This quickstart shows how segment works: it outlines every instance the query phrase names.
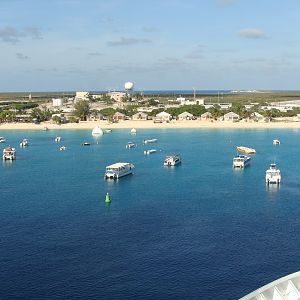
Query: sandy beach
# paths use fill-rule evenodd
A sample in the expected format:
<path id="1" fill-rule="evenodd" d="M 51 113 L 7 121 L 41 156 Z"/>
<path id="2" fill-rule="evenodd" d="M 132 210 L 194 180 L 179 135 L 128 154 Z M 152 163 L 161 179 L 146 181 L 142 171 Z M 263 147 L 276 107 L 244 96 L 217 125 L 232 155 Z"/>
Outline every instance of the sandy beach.
<path id="1" fill-rule="evenodd" d="M 224 128 L 243 129 L 289 129 L 287 128 L 296 129 L 300 129 L 300 122 L 272 122 L 268 123 L 258 122 L 236 122 L 214 121 L 214 122 L 202 120 L 172 121 L 168 123 L 155 123 L 151 120 L 143 121 L 137 121 L 128 120 L 117 123 L 109 123 L 106 121 L 86 121 L 78 123 L 71 123 L 59 125 L 48 122 L 38 124 L 28 123 L 4 123 L 0 125 L 0 130 L 43 130 L 46 126 L 49 130 L 70 129 L 76 130 L 85 129 L 92 129 L 97 126 L 99 126 L 104 129 L 129 129 L 133 128 L 142 129 L 153 129 L 168 128 L 172 129 L 185 128 L 215 128 L 220 129 Z"/>

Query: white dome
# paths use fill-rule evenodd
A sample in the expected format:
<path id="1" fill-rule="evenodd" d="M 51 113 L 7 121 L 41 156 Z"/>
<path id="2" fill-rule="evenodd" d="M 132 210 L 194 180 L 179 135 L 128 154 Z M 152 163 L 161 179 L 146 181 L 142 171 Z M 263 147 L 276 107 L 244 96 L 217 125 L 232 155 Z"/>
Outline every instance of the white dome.
<path id="1" fill-rule="evenodd" d="M 126 90 L 132 90 L 134 86 L 135 85 L 131 82 L 126 82 L 125 85 L 124 84 Z"/>

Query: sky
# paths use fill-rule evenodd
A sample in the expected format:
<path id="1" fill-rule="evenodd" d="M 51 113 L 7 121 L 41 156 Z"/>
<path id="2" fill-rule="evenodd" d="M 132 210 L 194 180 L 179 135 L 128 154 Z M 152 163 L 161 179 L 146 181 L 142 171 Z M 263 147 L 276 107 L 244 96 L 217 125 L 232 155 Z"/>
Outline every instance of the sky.
<path id="1" fill-rule="evenodd" d="M 85 0 L 0 0 L 0 92 L 27 91 L 83 91 L 124 90 L 124 82 L 134 81 L 136 91 L 148 90 L 228 90 L 247 89 L 268 90 L 300 90 L 300 17 L 300 0 L 280 1 L 276 0 Z"/>

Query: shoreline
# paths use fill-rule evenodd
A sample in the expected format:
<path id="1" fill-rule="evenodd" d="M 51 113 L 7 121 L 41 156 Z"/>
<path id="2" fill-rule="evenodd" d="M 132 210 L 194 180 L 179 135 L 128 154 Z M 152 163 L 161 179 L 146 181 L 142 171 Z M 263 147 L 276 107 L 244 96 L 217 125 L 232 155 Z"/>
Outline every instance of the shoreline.
<path id="1" fill-rule="evenodd" d="M 121 121 L 117 123 L 109 123 L 106 121 L 83 121 L 79 123 L 70 123 L 59 125 L 48 122 L 44 122 L 39 124 L 27 123 L 6 123 L 0 124 L 0 130 L 36 130 L 41 131 L 46 127 L 50 130 L 83 130 L 92 129 L 97 126 L 103 129 L 129 129 L 133 128 L 140 129 L 300 129 L 300 122 L 271 122 L 267 123 L 259 122 L 241 122 L 219 121 L 192 120 L 182 121 L 172 121 L 168 123 L 155 123 L 151 120 L 143 121 L 137 121 L 128 120 L 124 121 Z"/>

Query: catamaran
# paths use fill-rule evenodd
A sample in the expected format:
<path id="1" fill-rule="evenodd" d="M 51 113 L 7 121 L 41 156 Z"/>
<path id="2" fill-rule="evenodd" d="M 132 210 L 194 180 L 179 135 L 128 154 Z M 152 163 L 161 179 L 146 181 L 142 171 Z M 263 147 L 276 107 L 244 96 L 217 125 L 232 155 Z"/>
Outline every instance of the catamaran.
<path id="1" fill-rule="evenodd" d="M 279 169 L 278 170 L 275 163 L 271 163 L 269 169 L 266 170 L 266 173 L 265 180 L 267 184 L 280 184 L 281 180 L 281 173 Z"/>
<path id="2" fill-rule="evenodd" d="M 175 166 L 181 163 L 181 158 L 179 154 L 175 154 L 177 155 L 172 155 L 166 156 L 165 160 L 164 161 L 164 166 Z"/>
<path id="3" fill-rule="evenodd" d="M 105 179 L 119 179 L 119 178 L 133 173 L 134 167 L 134 165 L 130 163 L 124 163 L 120 162 L 108 166 L 107 165 L 106 170 L 104 175 Z"/>
<path id="4" fill-rule="evenodd" d="M 7 149 L 6 147 L 3 151 L 3 158 L 4 162 L 6 160 L 11 160 L 11 161 L 16 159 L 16 153 L 15 155 L 16 151 L 15 148 L 9 147 Z"/>
<path id="5" fill-rule="evenodd" d="M 237 155 L 237 156 L 233 158 L 233 167 L 238 168 L 243 168 L 249 165 L 251 160 L 251 157 L 250 156 L 242 155 Z"/>

